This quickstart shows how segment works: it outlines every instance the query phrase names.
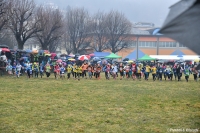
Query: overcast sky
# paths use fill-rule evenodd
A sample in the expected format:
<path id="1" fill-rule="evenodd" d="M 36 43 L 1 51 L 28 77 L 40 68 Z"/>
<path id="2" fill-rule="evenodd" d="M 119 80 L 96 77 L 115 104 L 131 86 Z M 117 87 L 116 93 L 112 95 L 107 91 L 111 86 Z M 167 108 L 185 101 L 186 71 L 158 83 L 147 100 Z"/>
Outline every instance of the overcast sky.
<path id="1" fill-rule="evenodd" d="M 66 6 L 75 7 L 83 7 L 87 9 L 91 14 L 97 12 L 98 10 L 106 12 L 112 10 L 117 10 L 123 12 L 131 22 L 151 22 L 155 24 L 157 26 L 162 26 L 163 23 L 169 11 L 169 7 L 179 1 L 180 0 L 34 0 L 38 3 L 36 4 L 43 3 L 53 3 L 59 7 L 61 9 L 65 9 L 68 7 Z"/>

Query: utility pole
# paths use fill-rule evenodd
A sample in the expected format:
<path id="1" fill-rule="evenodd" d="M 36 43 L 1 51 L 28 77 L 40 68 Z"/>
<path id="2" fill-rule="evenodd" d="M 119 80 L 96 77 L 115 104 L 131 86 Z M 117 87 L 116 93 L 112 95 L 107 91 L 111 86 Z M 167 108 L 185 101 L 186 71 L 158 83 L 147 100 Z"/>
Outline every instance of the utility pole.
<path id="1" fill-rule="evenodd" d="M 157 55 L 159 55 L 159 36 L 157 36 Z"/>
<path id="2" fill-rule="evenodd" d="M 137 59 L 138 61 L 139 48 L 139 42 L 138 44 L 139 40 L 139 36 L 137 36 L 136 43 L 136 49 Z"/>

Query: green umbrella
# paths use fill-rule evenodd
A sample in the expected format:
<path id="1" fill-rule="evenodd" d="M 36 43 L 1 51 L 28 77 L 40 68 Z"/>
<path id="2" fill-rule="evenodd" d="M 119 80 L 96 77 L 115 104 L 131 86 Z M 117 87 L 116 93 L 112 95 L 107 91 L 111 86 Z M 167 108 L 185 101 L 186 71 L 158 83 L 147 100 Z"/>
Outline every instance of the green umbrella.
<path id="1" fill-rule="evenodd" d="M 117 55 L 113 53 L 109 54 L 111 55 L 105 56 L 105 58 L 109 58 L 113 59 L 122 58 L 122 57 Z"/>
<path id="2" fill-rule="evenodd" d="M 151 56 L 146 55 L 142 56 L 144 57 L 138 59 L 138 60 L 142 61 L 146 61 L 157 60 L 154 58 L 149 57 Z"/>

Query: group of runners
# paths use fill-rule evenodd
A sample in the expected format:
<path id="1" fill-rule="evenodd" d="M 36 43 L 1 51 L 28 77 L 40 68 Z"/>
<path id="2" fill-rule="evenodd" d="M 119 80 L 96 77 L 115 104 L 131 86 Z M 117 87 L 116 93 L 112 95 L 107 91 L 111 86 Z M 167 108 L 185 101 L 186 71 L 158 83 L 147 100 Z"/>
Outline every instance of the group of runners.
<path id="1" fill-rule="evenodd" d="M 198 70 L 197 69 L 197 65 L 193 65 L 193 67 L 190 67 L 187 65 L 176 64 L 172 65 L 158 64 L 150 66 L 149 64 L 145 65 L 141 63 L 134 63 L 136 62 L 123 64 L 124 63 L 114 64 L 116 63 L 111 64 L 107 63 L 102 65 L 98 64 L 90 64 L 89 62 L 85 62 L 81 64 L 71 63 L 65 65 L 62 63 L 57 63 L 53 66 L 51 66 L 47 61 L 46 65 L 35 63 L 26 62 L 24 66 L 20 66 L 20 62 L 13 66 L 9 64 L 6 66 L 6 70 L 10 75 L 15 74 L 17 78 L 18 77 L 24 73 L 26 73 L 28 78 L 34 77 L 36 78 L 41 77 L 42 79 L 45 73 L 48 79 L 53 71 L 55 79 L 62 78 L 79 80 L 82 78 L 96 79 L 100 79 L 100 77 L 104 77 L 103 72 L 105 73 L 105 78 L 108 80 L 112 78 L 115 80 L 118 78 L 121 80 L 123 79 L 127 79 L 140 80 L 144 77 L 144 80 L 149 80 L 149 77 L 151 73 L 153 81 L 158 80 L 162 81 L 163 80 L 175 80 L 180 81 L 182 76 L 185 76 L 185 80 L 188 82 L 189 77 L 192 73 L 195 81 L 198 81 L 198 78 L 200 78 L 200 71 Z"/>

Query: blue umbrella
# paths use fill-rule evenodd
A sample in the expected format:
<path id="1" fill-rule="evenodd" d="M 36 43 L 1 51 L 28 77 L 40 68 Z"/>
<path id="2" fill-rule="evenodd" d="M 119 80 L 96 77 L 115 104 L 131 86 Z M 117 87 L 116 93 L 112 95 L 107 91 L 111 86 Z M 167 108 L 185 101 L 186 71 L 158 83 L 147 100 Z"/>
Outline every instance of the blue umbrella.
<path id="1" fill-rule="evenodd" d="M 98 57 L 94 57 L 93 60 L 95 61 L 99 61 L 102 60 Z"/>
<path id="2" fill-rule="evenodd" d="M 31 53 L 33 51 L 28 49 L 24 51 L 28 52 L 26 53 Z"/>

